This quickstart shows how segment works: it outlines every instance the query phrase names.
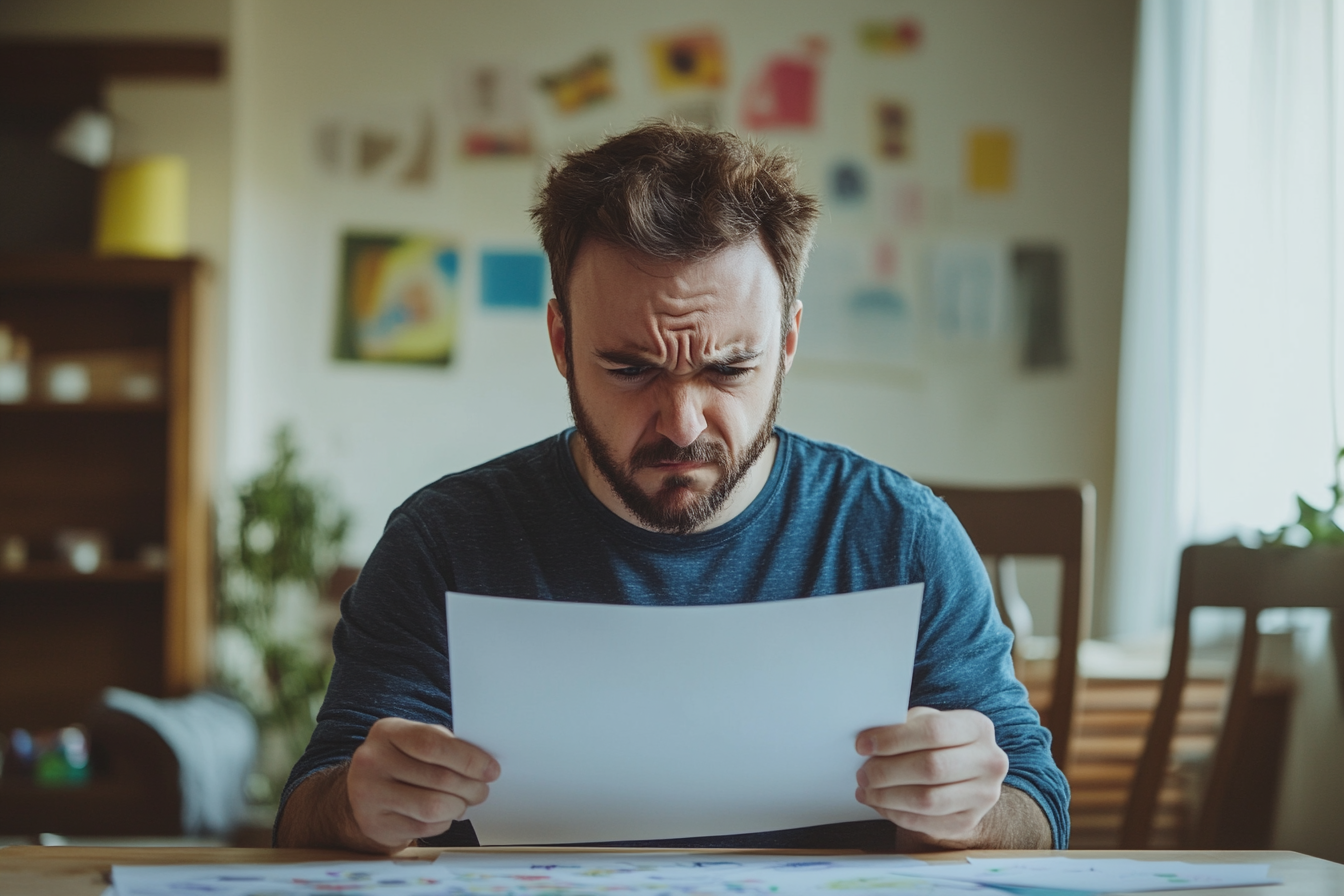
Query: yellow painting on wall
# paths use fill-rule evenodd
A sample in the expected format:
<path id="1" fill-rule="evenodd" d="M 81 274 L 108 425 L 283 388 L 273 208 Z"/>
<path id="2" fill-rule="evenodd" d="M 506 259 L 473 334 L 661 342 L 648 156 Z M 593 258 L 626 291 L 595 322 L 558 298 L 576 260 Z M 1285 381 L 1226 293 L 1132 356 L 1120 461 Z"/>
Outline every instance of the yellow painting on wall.
<path id="1" fill-rule="evenodd" d="M 345 360 L 447 365 L 452 357 L 456 341 L 459 282 L 459 253 L 454 247 L 433 236 L 349 233 L 343 237 L 335 358 Z"/>

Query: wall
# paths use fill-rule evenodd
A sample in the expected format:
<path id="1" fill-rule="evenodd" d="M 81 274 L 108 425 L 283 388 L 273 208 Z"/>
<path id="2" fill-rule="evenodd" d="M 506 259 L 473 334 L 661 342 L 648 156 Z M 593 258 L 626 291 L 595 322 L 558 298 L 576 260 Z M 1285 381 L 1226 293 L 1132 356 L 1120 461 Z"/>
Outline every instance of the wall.
<path id="1" fill-rule="evenodd" d="M 418 228 L 457 236 L 466 248 L 465 295 L 474 297 L 473 248 L 486 241 L 533 241 L 525 211 L 542 168 L 539 161 L 448 162 L 431 188 L 418 192 L 329 179 L 315 170 L 311 148 L 313 125 L 332 111 L 429 105 L 443 110 L 453 64 L 510 59 L 532 74 L 563 66 L 599 46 L 613 50 L 618 91 L 614 100 L 565 120 L 547 112 L 542 96 L 533 97 L 543 151 L 578 146 L 668 108 L 652 87 L 642 45 L 649 34 L 684 26 L 713 25 L 727 38 L 729 73 L 723 120 L 735 125 L 742 87 L 767 53 L 794 48 L 802 34 L 822 34 L 830 42 L 822 83 L 822 126 L 814 133 L 765 135 L 798 153 L 805 183 L 819 191 L 833 159 L 868 155 L 866 111 L 873 96 L 888 93 L 907 99 L 914 115 L 914 158 L 902 170 L 926 184 L 930 211 L 924 232 L 1000 236 L 1056 242 L 1066 253 L 1071 366 L 1059 373 L 1023 374 L 1011 343 L 923 339 L 915 362 L 885 371 L 801 365 L 789 379 L 780 422 L 810 435 L 843 443 L 916 476 L 972 482 L 1023 482 L 1085 477 L 1099 486 L 1102 546 L 1109 503 L 1125 225 L 1129 100 L 1135 10 L 1130 2 L 1074 3 L 1063 0 L 920 2 L 776 2 L 641 4 L 589 0 L 579 4 L 517 3 L 457 2 L 294 0 L 283 4 L 238 0 L 234 50 L 238 114 L 226 442 L 227 474 L 239 478 L 263 463 L 269 434 L 280 421 L 294 420 L 312 466 L 334 482 L 358 515 L 349 551 L 357 561 L 371 548 L 388 513 L 418 486 L 553 433 L 568 423 L 565 392 L 547 351 L 542 314 L 487 315 L 472 298 L 465 303 L 461 354 L 446 371 L 339 363 L 330 359 L 339 234 L 344 227 Z M 961 187 L 963 131 L 984 124 L 1014 127 L 1019 139 L 1018 188 L 1005 198 L 972 198 Z M 925 48 L 904 58 L 865 58 L 854 45 L 857 22 L 914 13 L 925 25 Z M 821 234 L 850 226 L 829 210 Z"/>

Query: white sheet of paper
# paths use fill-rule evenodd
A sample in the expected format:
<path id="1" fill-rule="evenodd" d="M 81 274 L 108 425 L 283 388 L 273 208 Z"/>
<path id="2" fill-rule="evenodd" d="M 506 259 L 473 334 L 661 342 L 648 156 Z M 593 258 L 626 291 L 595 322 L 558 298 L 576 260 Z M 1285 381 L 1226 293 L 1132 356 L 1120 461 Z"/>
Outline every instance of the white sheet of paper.
<path id="1" fill-rule="evenodd" d="M 1156 861 L 1125 859 L 1079 859 L 1048 857 L 1023 859 L 1007 858 L 969 858 L 966 864 L 944 862 L 918 866 L 902 866 L 900 874 L 930 879 L 955 880 L 997 887 L 1036 888 L 1093 893 L 1165 891 L 1278 884 L 1267 877 L 1269 866 L 1265 864 L 1200 864 L 1175 861 Z"/>
<path id="2" fill-rule="evenodd" d="M 483 845 L 585 843 L 735 834 L 877 818 L 875 811 L 855 801 L 855 775 L 862 762 L 853 741 L 864 728 L 903 722 L 908 705 L 923 584 L 848 594 L 733 605 L 654 607 L 447 595 L 448 636 L 455 733 L 496 756 L 502 771 L 486 802 L 466 813 Z"/>

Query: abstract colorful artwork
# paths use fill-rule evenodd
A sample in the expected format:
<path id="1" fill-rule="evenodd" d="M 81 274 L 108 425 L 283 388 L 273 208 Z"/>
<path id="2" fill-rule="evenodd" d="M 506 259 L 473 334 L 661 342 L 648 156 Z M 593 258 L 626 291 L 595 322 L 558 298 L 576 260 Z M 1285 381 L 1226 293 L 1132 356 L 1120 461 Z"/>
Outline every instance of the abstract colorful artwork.
<path id="1" fill-rule="evenodd" d="M 708 30 L 698 30 L 656 37 L 649 41 L 649 55 L 656 84 L 664 91 L 692 89 L 717 89 L 723 87 L 726 79 L 726 61 L 722 42 L 715 32 Z"/>
<path id="2" fill-rule="evenodd" d="M 876 153 L 880 159 L 891 161 L 903 161 L 909 159 L 911 152 L 911 116 L 907 104 L 896 100 L 884 99 L 876 102 L 873 107 L 874 127 L 876 138 Z"/>
<path id="3" fill-rule="evenodd" d="M 884 55 L 903 55 L 919 48 L 923 39 L 923 28 L 918 20 L 911 18 L 904 18 L 893 21 L 873 21 L 862 23 L 859 27 L 859 45 L 870 53 Z"/>
<path id="4" fill-rule="evenodd" d="M 825 55 L 826 43 L 820 36 L 805 39 L 803 52 L 779 54 L 768 58 L 755 78 L 748 84 L 743 101 L 743 123 L 749 129 L 807 129 L 816 125 L 821 59 Z"/>
<path id="5" fill-rule="evenodd" d="M 437 130 L 434 116 L 429 109 L 374 108 L 330 114 L 320 119 L 314 126 L 312 147 L 317 169 L 327 175 L 349 181 L 417 188 L 429 185 L 433 180 L 437 147 Z"/>
<path id="6" fill-rule="evenodd" d="M 451 360 L 456 339 L 459 280 L 459 257 L 456 249 L 433 236 L 346 233 L 342 243 L 335 358 L 348 360 L 446 365 Z"/>
<path id="7" fill-rule="evenodd" d="M 524 77 L 518 68 L 484 63 L 459 71 L 455 80 L 455 106 L 461 130 L 459 147 L 462 155 L 475 158 L 486 157 L 523 156 L 532 153 L 532 130 L 528 116 Z"/>
<path id="8" fill-rule="evenodd" d="M 604 51 L 595 51 L 568 68 L 539 77 L 538 84 L 551 98 L 556 109 L 563 114 L 572 114 L 611 97 L 615 91 L 615 87 L 610 54 Z"/>

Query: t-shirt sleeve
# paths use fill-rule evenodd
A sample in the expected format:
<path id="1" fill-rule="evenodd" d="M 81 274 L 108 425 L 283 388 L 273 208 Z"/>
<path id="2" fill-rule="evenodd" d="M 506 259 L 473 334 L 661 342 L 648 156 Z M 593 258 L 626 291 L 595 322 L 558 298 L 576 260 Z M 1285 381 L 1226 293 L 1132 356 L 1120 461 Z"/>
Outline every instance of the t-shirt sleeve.
<path id="1" fill-rule="evenodd" d="M 1039 717 L 1028 701 L 1026 690 L 1014 675 L 1011 654 L 1012 634 L 1000 620 L 985 566 L 955 515 L 942 501 L 930 496 L 928 512 L 922 515 L 922 525 L 914 547 L 917 570 L 926 581 L 918 648 L 912 683 L 911 706 L 923 705 L 942 710 L 974 709 L 988 716 L 994 724 L 996 741 L 1011 762 L 1005 783 L 1028 794 L 1039 804 L 1051 825 L 1055 849 L 1066 849 L 1069 841 L 1069 785 L 1050 755 L 1050 732 L 1040 725 Z"/>
<path id="2" fill-rule="evenodd" d="M 411 511 L 396 511 L 356 582 L 341 599 L 341 618 L 333 633 L 334 668 L 310 743 L 292 771 L 281 797 L 280 812 L 293 789 L 312 773 L 347 761 L 379 718 L 394 717 L 448 726 L 452 723 L 444 594 L 452 588 L 429 550 L 420 523 Z"/>

